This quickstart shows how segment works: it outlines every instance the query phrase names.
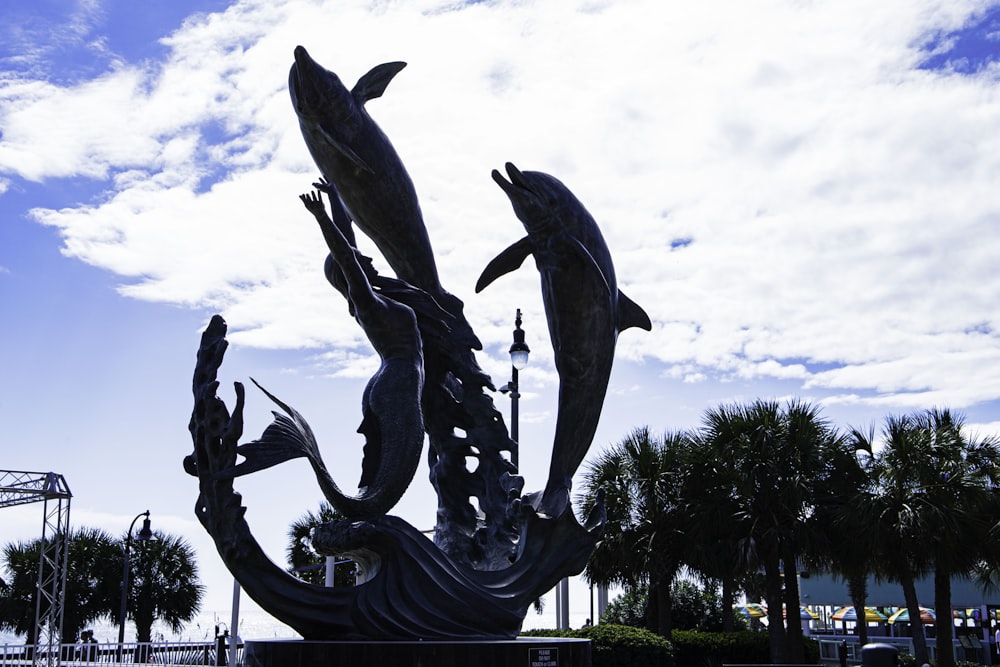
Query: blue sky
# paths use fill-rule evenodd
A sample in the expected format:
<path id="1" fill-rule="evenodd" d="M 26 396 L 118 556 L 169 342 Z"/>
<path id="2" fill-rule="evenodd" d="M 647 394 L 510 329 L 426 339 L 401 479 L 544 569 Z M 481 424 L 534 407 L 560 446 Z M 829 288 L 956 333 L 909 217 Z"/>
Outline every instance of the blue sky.
<path id="1" fill-rule="evenodd" d="M 666 431 L 696 426 L 704 410 L 722 402 L 795 397 L 819 403 L 836 424 L 865 426 L 889 413 L 939 406 L 960 410 L 979 433 L 1000 433 L 1000 350 L 996 307 L 1000 299 L 1000 198 L 1000 10 L 996 3 L 935 0 L 665 3 L 654 0 L 562 3 L 332 0 L 135 2 L 13 0 L 0 7 L 0 414 L 5 426 L 0 469 L 62 472 L 74 493 L 73 523 L 123 531 L 136 513 L 150 508 L 155 526 L 187 536 L 201 552 L 212 608 L 225 608 L 231 587 L 192 512 L 197 486 L 180 468 L 188 450 L 189 383 L 200 330 L 215 311 L 227 318 L 233 331 L 223 381 L 256 379 L 309 418 L 339 479 L 351 484 L 360 470 L 359 393 L 376 364 L 360 332 L 322 278 L 323 244 L 297 197 L 315 177 L 284 88 L 294 46 L 300 43 L 350 85 L 374 65 L 395 59 L 410 63 L 368 109 L 394 142 L 415 181 L 445 286 L 465 301 L 467 316 L 486 347 L 478 359 L 499 385 L 506 381 L 513 312 L 521 307 L 533 359 L 522 377 L 521 459 L 529 490 L 544 484 L 557 388 L 535 271 L 529 264 L 475 295 L 474 282 L 489 259 L 524 233 L 489 173 L 507 161 L 563 179 L 600 222 L 614 256 L 621 288 L 650 314 L 655 330 L 623 332 L 595 451 L 642 424 Z M 321 499 L 306 466 L 293 462 L 240 481 L 252 527 L 275 559 L 281 559 L 286 525 Z M 423 468 L 396 511 L 420 528 L 433 524 L 434 500 Z M 0 519 L 0 536 L 19 539 L 37 533 L 36 513 L 9 510 Z M 259 434 L 270 416 L 267 399 L 250 391 L 247 434 Z"/>

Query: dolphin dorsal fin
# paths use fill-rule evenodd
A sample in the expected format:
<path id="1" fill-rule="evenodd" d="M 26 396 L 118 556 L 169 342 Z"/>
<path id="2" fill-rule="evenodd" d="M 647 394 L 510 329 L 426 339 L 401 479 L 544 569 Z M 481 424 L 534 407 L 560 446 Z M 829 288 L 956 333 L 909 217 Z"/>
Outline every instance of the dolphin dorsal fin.
<path id="1" fill-rule="evenodd" d="M 384 92 L 387 86 L 394 76 L 406 66 L 405 62 L 397 61 L 377 65 L 359 79 L 351 92 L 354 97 L 359 100 L 362 104 L 368 100 L 380 97 Z"/>
<path id="2" fill-rule="evenodd" d="M 619 290 L 617 302 L 618 308 L 618 328 L 619 332 L 631 327 L 637 327 L 651 332 L 652 325 L 647 313 L 637 304 Z"/>
<path id="3" fill-rule="evenodd" d="M 532 254 L 534 247 L 528 236 L 524 237 L 507 248 L 496 257 L 488 263 L 477 282 L 475 290 L 477 294 L 499 277 L 515 270 L 520 267 L 528 255 Z"/>

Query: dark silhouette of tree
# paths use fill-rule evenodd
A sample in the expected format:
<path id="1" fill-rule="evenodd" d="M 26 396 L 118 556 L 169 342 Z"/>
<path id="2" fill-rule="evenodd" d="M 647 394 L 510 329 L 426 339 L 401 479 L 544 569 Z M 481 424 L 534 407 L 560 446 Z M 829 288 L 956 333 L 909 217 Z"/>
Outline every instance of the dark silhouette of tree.
<path id="1" fill-rule="evenodd" d="M 84 628 L 103 617 L 110 617 L 118 603 L 120 593 L 121 565 L 117 541 L 102 529 L 82 528 L 71 533 L 67 541 L 66 587 L 61 642 L 73 643 Z M 0 588 L 0 627 L 25 636 L 28 643 L 34 641 L 37 629 L 34 624 L 35 618 L 40 539 L 6 545 L 3 553 L 4 567 L 10 573 L 9 584 Z"/>
<path id="2" fill-rule="evenodd" d="M 654 437 L 646 427 L 636 429 L 623 440 L 597 456 L 585 469 L 583 479 L 583 511 L 588 513 L 600 489 L 604 489 L 608 520 L 603 537 L 588 561 L 585 574 L 589 581 L 600 584 L 618 583 L 631 588 L 648 585 L 650 598 L 648 628 L 669 638 L 672 629 L 670 588 L 683 562 L 683 551 L 686 547 L 684 529 L 688 521 L 680 496 L 682 476 L 676 473 L 682 467 L 684 452 L 691 442 L 684 433 L 667 433 L 661 438 Z"/>
<path id="3" fill-rule="evenodd" d="M 847 586 L 849 597 L 859 619 L 865 618 L 867 599 L 867 582 L 871 575 L 881 576 L 875 556 L 877 546 L 874 532 L 859 524 L 859 517 L 866 515 L 862 504 L 872 483 L 871 431 L 867 435 L 856 429 L 852 429 L 841 446 L 830 450 L 830 465 L 833 473 L 824 479 L 817 503 L 810 521 L 810 542 L 806 557 L 810 569 L 827 570 L 843 578 Z M 857 624 L 860 645 L 868 644 L 868 627 L 866 622 L 860 620 Z"/>
<path id="4" fill-rule="evenodd" d="M 127 602 L 127 614 L 136 624 L 136 642 L 151 642 L 151 627 L 156 620 L 164 621 L 175 634 L 181 631 L 185 623 L 193 619 L 199 610 L 204 593 L 204 587 L 199 580 L 195 553 L 192 547 L 182 538 L 153 530 L 154 539 L 133 544 L 130 562 L 130 584 Z M 123 553 L 119 551 L 118 564 L 120 577 Z M 120 610 L 116 609 L 115 616 L 117 621 Z"/>
<path id="5" fill-rule="evenodd" d="M 321 524 L 345 518 L 327 502 L 321 501 L 318 513 L 308 511 L 290 524 L 288 531 L 288 543 L 286 549 L 286 558 L 291 574 L 304 581 L 319 585 L 325 585 L 325 569 L 326 557 L 314 551 L 309 542 L 313 528 Z M 343 563 L 334 569 L 334 587 L 355 586 L 355 567 L 353 563 Z M 337 556 L 334 560 L 341 562 L 349 559 Z"/>
<path id="6" fill-rule="evenodd" d="M 939 646 L 951 645 L 953 635 L 950 583 L 953 576 L 971 576 L 980 562 L 996 552 L 995 534 L 997 462 L 1000 451 L 993 439 L 977 440 L 962 435 L 962 420 L 947 410 L 933 409 L 907 415 L 886 417 L 882 431 L 882 447 L 875 456 L 872 486 L 866 501 L 868 510 L 861 523 L 874 532 L 889 579 L 900 583 L 910 616 L 915 659 L 926 663 L 928 654 L 924 629 L 920 621 L 915 579 L 933 573 L 936 614 L 936 635 Z M 939 667 L 952 667 L 955 659 L 950 651 L 941 651 L 938 655 Z"/>
<path id="7" fill-rule="evenodd" d="M 37 539 L 35 542 L 19 542 L 5 545 L 3 553 L 3 564 L 8 576 L 0 598 L 0 626 L 6 630 L 25 635 L 27 642 L 33 642 L 36 634 L 35 620 L 36 588 L 37 584 L 39 555 Z"/>
<path id="8" fill-rule="evenodd" d="M 784 622 L 782 606 L 792 610 L 799 609 L 798 579 L 799 562 L 806 550 L 808 539 L 807 520 L 817 502 L 821 480 L 831 474 L 828 464 L 829 451 L 840 446 L 841 436 L 820 414 L 818 408 L 806 403 L 792 401 L 783 406 L 773 401 L 759 400 L 747 405 L 724 405 L 708 411 L 704 417 L 700 441 L 709 443 L 720 465 L 729 466 L 732 472 L 733 496 L 741 506 L 737 516 L 746 532 L 739 535 L 748 554 L 747 561 L 759 563 L 763 568 L 772 663 L 800 663 L 804 660 L 801 624 Z"/>
<path id="9" fill-rule="evenodd" d="M 871 531 L 886 570 L 887 578 L 900 584 L 911 621 L 914 656 L 918 663 L 928 663 L 927 643 L 920 619 L 915 581 L 932 570 L 928 539 L 930 531 L 935 529 L 931 517 L 935 513 L 922 481 L 934 476 L 934 463 L 929 455 L 928 434 L 917 427 L 911 416 L 890 415 L 885 418 L 882 433 L 882 445 L 872 467 L 872 482 L 860 507 L 866 513 L 857 517 L 859 526 Z"/>
<path id="10" fill-rule="evenodd" d="M 721 600 L 718 595 L 718 587 L 711 584 L 702 586 L 693 581 L 680 578 L 671 586 L 672 614 L 674 630 L 690 630 L 706 632 L 718 632 L 722 630 L 724 614 Z M 645 628 L 648 605 L 648 593 L 646 587 L 639 587 L 634 589 L 628 589 L 609 604 L 600 622 Z M 742 630 L 747 629 L 747 623 L 740 618 L 738 627 Z"/>
<path id="11" fill-rule="evenodd" d="M 737 493 L 736 469 L 723 460 L 715 442 L 702 431 L 694 432 L 693 445 L 687 457 L 682 495 L 690 521 L 686 537 L 688 542 L 687 565 L 704 579 L 721 582 L 721 601 L 724 631 L 731 631 L 744 626 L 732 610 L 739 591 L 749 592 L 760 588 L 757 572 L 759 568 L 752 542 L 744 537 L 750 534 L 749 517 L 744 511 Z"/>

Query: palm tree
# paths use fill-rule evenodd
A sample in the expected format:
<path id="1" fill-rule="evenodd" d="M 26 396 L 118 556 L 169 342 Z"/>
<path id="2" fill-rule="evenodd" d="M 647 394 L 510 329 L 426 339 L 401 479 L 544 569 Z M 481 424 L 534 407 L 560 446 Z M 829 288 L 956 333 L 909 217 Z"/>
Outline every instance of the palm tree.
<path id="1" fill-rule="evenodd" d="M 746 530 L 740 537 L 754 560 L 763 568 L 772 663 L 803 662 L 802 625 L 790 621 L 786 632 L 782 606 L 790 610 L 799 609 L 798 577 L 799 561 L 806 548 L 808 534 L 806 522 L 816 504 L 819 481 L 830 475 L 829 452 L 841 446 L 842 436 L 819 414 L 819 408 L 793 400 L 782 407 L 777 402 L 758 400 L 748 405 L 724 405 L 708 411 L 703 418 L 702 437 L 711 444 L 720 463 L 731 466 L 734 496 L 740 504 L 740 523 Z"/>
<path id="2" fill-rule="evenodd" d="M 685 433 L 669 433 L 660 438 L 653 436 L 647 427 L 640 427 L 585 466 L 582 502 L 585 514 L 589 512 L 600 490 L 604 491 L 608 519 L 603 537 L 589 559 L 585 573 L 589 581 L 600 584 L 618 583 L 632 589 L 648 585 L 649 599 L 648 628 L 669 638 L 672 629 L 670 588 L 683 562 L 682 554 L 686 546 L 684 534 L 688 519 L 679 495 L 682 487 L 684 453 L 691 441 Z"/>
<path id="3" fill-rule="evenodd" d="M 931 433 L 919 427 L 913 416 L 890 415 L 885 418 L 882 430 L 883 445 L 876 455 L 871 468 L 872 478 L 858 506 L 857 523 L 859 530 L 869 531 L 868 539 L 874 540 L 879 558 L 886 570 L 887 578 L 900 584 L 911 621 L 915 660 L 920 664 L 928 662 L 926 639 L 921 623 L 915 581 L 932 570 L 932 556 L 929 546 L 929 536 L 937 527 L 933 518 L 937 513 L 925 482 L 936 477 L 937 458 L 932 453 Z"/>
<path id="4" fill-rule="evenodd" d="M 313 529 L 322 524 L 344 519 L 345 518 L 326 501 L 321 501 L 318 513 L 308 511 L 290 524 L 288 531 L 288 543 L 286 549 L 286 558 L 292 575 L 304 581 L 319 585 L 325 584 L 325 557 L 312 549 L 309 542 Z M 356 573 L 354 566 L 335 567 L 334 580 L 334 587 L 354 586 Z M 335 561 L 343 561 L 347 558 L 336 556 Z"/>
<path id="5" fill-rule="evenodd" d="M 61 639 L 62 643 L 73 643 L 82 629 L 101 618 L 112 615 L 118 603 L 121 569 L 118 546 L 114 538 L 103 530 L 84 527 L 70 534 L 67 543 L 66 582 Z M 0 594 L 0 626 L 19 634 L 24 634 L 28 642 L 34 641 L 36 632 L 35 619 L 40 540 L 7 544 L 4 549 L 4 564 L 11 576 L 9 583 Z"/>
<path id="6" fill-rule="evenodd" d="M 0 628 L 26 636 L 26 643 L 34 642 L 36 635 L 35 616 L 36 592 L 39 559 L 38 540 L 32 542 L 18 542 L 5 545 L 3 553 L 3 563 L 8 575 L 0 600 Z"/>
<path id="7" fill-rule="evenodd" d="M 104 530 L 92 528 L 82 528 L 71 536 L 67 549 L 67 575 L 65 603 L 63 609 L 62 643 L 73 643 L 83 629 L 101 617 L 109 617 L 120 600 L 120 586 L 121 570 L 115 566 L 118 550 L 117 541 Z"/>
<path id="8" fill-rule="evenodd" d="M 127 604 L 127 614 L 135 621 L 137 642 L 143 643 L 152 641 L 151 629 L 155 620 L 164 621 L 174 633 L 182 631 L 183 624 L 193 619 L 199 611 L 205 588 L 199 581 L 194 549 L 182 538 L 154 530 L 154 538 L 148 541 L 141 542 L 130 558 L 131 582 Z M 121 555 L 119 555 L 119 572 L 121 567 Z"/>
<path id="9" fill-rule="evenodd" d="M 858 514 L 858 524 L 866 527 L 878 541 L 881 561 L 889 565 L 888 576 L 901 584 L 911 619 L 919 618 L 919 606 L 913 581 L 919 577 L 933 572 L 937 639 L 940 648 L 952 645 L 951 578 L 958 576 L 971 576 L 983 564 L 996 557 L 1000 545 L 992 528 L 998 507 L 997 486 L 1000 449 L 996 440 L 968 438 L 964 435 L 962 419 L 947 410 L 932 409 L 908 415 L 886 417 L 882 432 L 884 445 L 874 460 L 872 486 Z M 916 661 L 927 662 L 927 649 L 922 624 L 911 622 Z M 952 650 L 940 650 L 937 657 L 939 667 L 951 667 L 955 664 Z"/>
<path id="10" fill-rule="evenodd" d="M 858 505 L 864 501 L 864 491 L 870 486 L 872 454 L 870 449 L 873 436 L 853 429 L 840 447 L 830 450 L 831 474 L 823 481 L 810 523 L 811 542 L 807 556 L 808 563 L 817 569 L 828 569 L 834 574 L 840 575 L 846 581 L 849 595 L 859 620 L 865 617 L 868 577 L 876 573 L 876 561 L 873 557 L 876 547 L 871 531 L 858 529 Z M 866 621 L 858 621 L 859 644 L 863 646 L 868 643 L 868 629 Z"/>
<path id="11" fill-rule="evenodd" d="M 748 519 L 735 492 L 737 485 L 735 469 L 727 463 L 704 432 L 695 432 L 688 455 L 682 495 L 690 521 L 687 537 L 688 544 L 687 565 L 701 577 L 720 581 L 722 590 L 723 630 L 728 632 L 736 630 L 736 620 L 733 608 L 738 593 L 754 587 L 750 579 L 758 569 L 755 554 L 744 537 L 751 532 Z"/>
<path id="12" fill-rule="evenodd" d="M 928 493 L 937 512 L 937 528 L 928 535 L 933 563 L 936 618 L 936 635 L 939 647 L 952 645 L 953 627 L 951 608 L 951 579 L 956 576 L 967 577 L 991 551 L 988 541 L 997 506 L 995 489 L 1000 451 L 994 439 L 976 440 L 963 435 L 963 419 L 947 410 L 929 410 L 915 417 L 916 426 L 931 433 L 933 454 L 938 458 L 937 477 L 927 481 Z M 954 655 L 951 650 L 938 652 L 938 667 L 954 667 Z"/>

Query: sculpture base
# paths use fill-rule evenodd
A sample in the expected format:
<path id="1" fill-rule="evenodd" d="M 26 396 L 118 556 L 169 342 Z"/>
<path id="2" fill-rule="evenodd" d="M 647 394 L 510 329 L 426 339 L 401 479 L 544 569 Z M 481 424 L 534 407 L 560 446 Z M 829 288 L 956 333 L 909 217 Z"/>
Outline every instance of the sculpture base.
<path id="1" fill-rule="evenodd" d="M 249 640 L 245 642 L 243 666 L 248 667 L 377 667 L 391 665 L 395 667 L 551 667 L 591 667 L 591 645 L 589 640 L 578 639 L 530 637 L 511 640 L 431 641 L 395 641 L 375 642 L 284 640 Z"/>

